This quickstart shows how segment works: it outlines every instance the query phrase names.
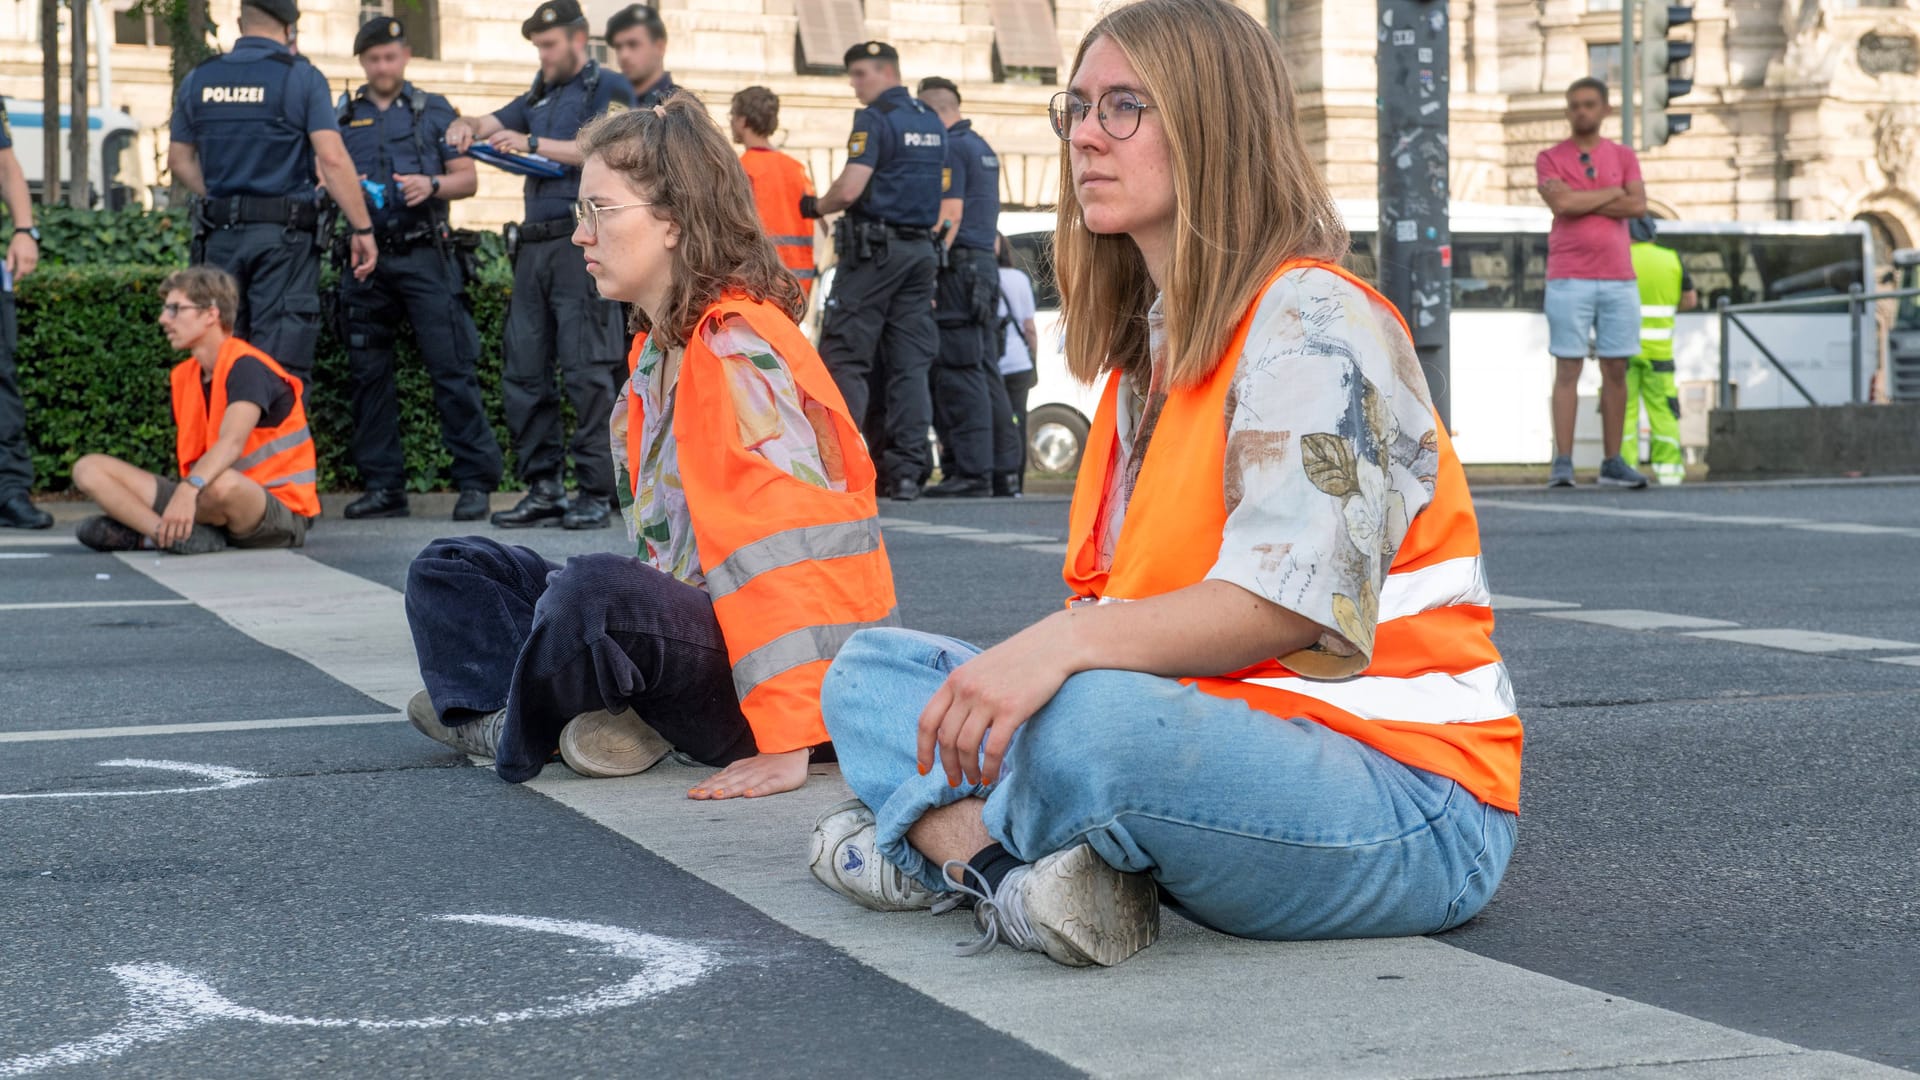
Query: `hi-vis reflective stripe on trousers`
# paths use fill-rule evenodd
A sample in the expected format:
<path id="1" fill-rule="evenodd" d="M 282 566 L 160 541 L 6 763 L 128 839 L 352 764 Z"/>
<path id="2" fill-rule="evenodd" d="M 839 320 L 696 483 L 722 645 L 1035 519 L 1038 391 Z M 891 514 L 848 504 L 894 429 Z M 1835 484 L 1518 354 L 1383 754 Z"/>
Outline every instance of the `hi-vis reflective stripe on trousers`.
<path id="1" fill-rule="evenodd" d="M 1436 672 L 1405 678 L 1362 676 L 1341 680 L 1315 680 L 1298 677 L 1246 679 L 1246 683 L 1279 689 L 1318 700 L 1362 719 L 1423 723 L 1486 722 L 1511 718 L 1518 712 L 1510 679 L 1503 663 L 1494 662 L 1458 675 Z"/>
<path id="2" fill-rule="evenodd" d="M 872 553 L 880 548 L 881 531 L 875 517 L 855 521 L 834 523 L 785 530 L 738 548 L 714 570 L 707 572 L 706 579 L 711 598 L 717 600 L 738 590 L 760 574 L 806 561 L 834 559 Z"/>
<path id="3" fill-rule="evenodd" d="M 737 695 L 743 701 L 760 685 L 790 670 L 818 660 L 832 660 L 854 634 L 864 629 L 898 626 L 897 609 L 874 621 L 804 627 L 781 636 L 742 657 L 733 667 L 733 677 Z"/>
<path id="4" fill-rule="evenodd" d="M 303 426 L 283 434 L 261 445 L 234 462 L 231 468 L 242 471 L 259 465 L 279 454 L 310 440 L 310 427 Z"/>

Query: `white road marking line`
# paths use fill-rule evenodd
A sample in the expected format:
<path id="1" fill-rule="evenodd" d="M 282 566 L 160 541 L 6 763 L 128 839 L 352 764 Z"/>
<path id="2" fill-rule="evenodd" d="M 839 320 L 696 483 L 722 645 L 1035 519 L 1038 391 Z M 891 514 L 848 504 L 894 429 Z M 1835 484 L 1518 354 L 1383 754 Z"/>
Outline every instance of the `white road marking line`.
<path id="1" fill-rule="evenodd" d="M 1578 608 L 1579 604 L 1533 598 L 1494 594 L 1492 599 L 1495 612 L 1505 611 L 1518 612 L 1525 611 Z"/>
<path id="2" fill-rule="evenodd" d="M 1018 549 L 1051 555 L 1062 556 L 1067 554 L 1069 545 L 1064 542 L 1052 542 L 1050 543 L 1036 543 L 1015 545 Z"/>
<path id="3" fill-rule="evenodd" d="M 1915 656 L 1876 658 L 1877 662 L 1900 665 L 1920 667 L 1920 655 Z"/>
<path id="4" fill-rule="evenodd" d="M 1799 530 L 1848 535 L 1920 536 L 1920 528 L 1840 522 L 1815 522 L 1804 519 L 1746 515 L 1721 515 L 1705 513 L 1623 508 L 1616 507 L 1490 499 L 1475 499 L 1474 506 L 1533 512 L 1581 514 L 1612 517 L 1680 521 L 1719 525 L 1774 526 Z"/>
<path id="5" fill-rule="evenodd" d="M 1920 648 L 1920 644 L 1908 642 L 1797 629 L 1738 629 L 1695 632 L 1687 636 L 1808 653 L 1825 653 L 1846 651 L 1909 650 Z"/>
<path id="6" fill-rule="evenodd" d="M 0 559 L 8 559 L 19 560 L 49 558 L 51 553 L 43 552 L 30 552 L 26 553 L 6 552 L 0 552 Z"/>
<path id="7" fill-rule="evenodd" d="M 1018 533 L 983 533 L 976 535 L 968 535 L 960 538 L 973 542 L 1001 545 L 1017 545 L 1033 543 L 1052 542 L 1053 537 L 1042 535 Z"/>
<path id="8" fill-rule="evenodd" d="M 1036 956 L 996 956 L 993 966 L 953 956 L 950 944 L 968 928 L 864 911 L 817 885 L 805 869 L 806 838 L 816 815 L 848 794 L 835 769 L 820 767 L 808 788 L 775 798 L 707 805 L 707 812 L 691 813 L 684 793 L 694 779 L 710 773 L 666 763 L 637 777 L 584 781 L 556 768 L 527 785 L 609 827 L 779 921 L 1081 1070 L 1108 1076 L 1155 1078 L 1192 1072 L 1194 1047 L 1206 1047 L 1208 1068 L 1223 1075 L 1268 1075 L 1276 1068 L 1271 999 L 1221 990 L 1274 983 L 1287 1004 L 1286 1069 L 1301 1075 L 1370 1075 L 1388 1071 L 1434 1075 L 1540 1072 L 1740 1057 L 1754 1064 L 1749 1074 L 1787 1077 L 1814 1059 L 1825 1077 L 1905 1075 L 1842 1055 L 1822 1054 L 1587 989 L 1423 938 L 1282 944 L 1238 940 L 1211 933 L 1171 916 L 1161 942 L 1126 964 L 1095 974 L 1065 971 Z M 377 689 L 393 634 L 368 633 L 310 661 L 325 673 L 366 693 Z M 1474 995 L 1442 995 L 1431 1008 L 1381 1010 L 1375 972 L 1403 974 L 1425 986 L 1474 986 Z M 271 599 L 306 597 L 336 582 L 336 572 L 310 560 L 289 558 L 265 586 Z M 1393 1069 L 1377 1058 L 1356 1067 L 1352 1047 L 1353 1015 L 1370 1016 L 1369 1045 L 1407 1048 Z M 192 599 L 218 583 L 169 576 L 162 582 Z M 270 646 L 258 621 L 228 620 Z M 1190 1002 L 1191 1008 L 1164 1009 L 1168 1000 Z M 404 634 L 404 619 L 396 609 L 390 616 Z"/>
<path id="9" fill-rule="evenodd" d="M 20 535 L 0 535 L 0 547 L 85 547 L 73 536 L 48 533 L 39 535 L 26 534 Z"/>
<path id="10" fill-rule="evenodd" d="M 116 759 L 96 763 L 102 767 L 135 768 L 182 773 L 214 781 L 207 785 L 160 789 L 97 790 L 9 793 L 0 793 L 0 800 L 127 797 L 199 793 L 231 789 L 255 784 L 270 778 L 250 771 L 225 766 L 152 759 Z"/>
<path id="11" fill-rule="evenodd" d="M 515 915 L 434 915 L 437 920 L 562 935 L 602 945 L 613 956 L 643 965 L 641 971 L 628 979 L 535 1006 L 486 1014 L 433 1016 L 405 1019 L 311 1017 L 274 1013 L 233 1002 L 200 976 L 166 964 L 126 964 L 110 967 L 128 1000 L 127 1017 L 101 1035 L 0 1061 L 0 1077 L 16 1077 L 53 1067 L 85 1064 L 124 1054 L 142 1045 L 163 1042 L 210 1023 L 225 1021 L 280 1027 L 376 1031 L 472 1028 L 524 1022 L 571 1019 L 631 1006 L 696 982 L 720 965 L 718 955 L 703 946 L 605 924 Z"/>
<path id="12" fill-rule="evenodd" d="M 268 551 L 229 551 L 210 559 L 157 559 L 148 554 L 120 554 L 121 561 L 212 613 L 248 636 L 307 662 L 386 705 L 401 709 L 421 684 L 400 592 L 287 550 Z"/>
<path id="13" fill-rule="evenodd" d="M 1636 609 L 1544 611 L 1538 613 L 1541 618 L 1568 620 L 1621 629 L 1641 631 L 1661 629 L 1678 629 L 1699 630 L 1734 627 L 1741 625 L 1730 621 Z"/>
<path id="14" fill-rule="evenodd" d="M 919 535 L 951 537 L 968 539 L 987 534 L 986 530 L 976 528 L 928 523 L 911 523 L 887 527 L 889 531 Z"/>
<path id="15" fill-rule="evenodd" d="M 121 600 L 0 603 L 0 612 L 98 608 L 178 606 L 191 606 L 192 602 L 185 599 L 149 599 L 145 600 Z"/>
<path id="16" fill-rule="evenodd" d="M 25 742 L 58 741 L 242 731 L 393 723 L 405 719 L 399 713 L 374 714 L 117 726 L 107 727 L 76 727 L 0 732 L 0 744 Z"/>

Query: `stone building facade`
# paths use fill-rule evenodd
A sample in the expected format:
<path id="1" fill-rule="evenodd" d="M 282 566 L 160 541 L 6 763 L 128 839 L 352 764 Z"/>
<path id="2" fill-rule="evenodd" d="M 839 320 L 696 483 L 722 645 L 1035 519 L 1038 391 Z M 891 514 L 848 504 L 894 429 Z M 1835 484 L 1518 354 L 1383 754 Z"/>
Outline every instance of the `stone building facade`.
<path id="1" fill-rule="evenodd" d="M 1693 130 L 1642 156 L 1651 200 L 1663 215 L 1712 220 L 1867 219 L 1887 246 L 1920 243 L 1920 10 L 1920 0 L 1697 0 L 1692 28 L 1694 92 L 1672 107 L 1693 114 Z M 1000 152 L 1009 206 L 1045 206 L 1057 191 L 1060 155 L 1043 116 L 1079 38 L 1102 5 L 1085 0 L 663 0 L 671 71 L 721 114 L 735 89 L 762 83 L 783 97 L 782 141 L 825 184 L 842 163 L 852 99 L 831 55 L 820 66 L 808 62 L 805 44 L 879 37 L 899 46 L 908 82 L 937 73 L 959 81 L 977 126 Z M 1562 137 L 1561 94 L 1570 79 L 1618 65 L 1619 0 L 1447 0 L 1452 24 L 1452 194 L 1457 201 L 1536 205 L 1531 164 L 1536 152 Z M 304 5 L 300 45 L 340 91 L 359 84 L 350 42 L 361 18 L 379 13 L 408 19 L 421 43 L 412 78 L 469 111 L 487 111 L 522 91 L 535 70 L 532 53 L 518 32 L 527 0 L 320 0 Z M 1374 21 L 1371 4 L 1312 0 L 1239 0 L 1281 39 L 1298 82 L 1309 145 L 1340 197 L 1368 198 L 1375 193 Z M 151 20 L 124 11 L 130 0 L 96 0 L 113 37 L 111 100 L 150 128 L 136 152 L 146 183 L 159 183 L 169 102 L 168 53 Z M 38 4 L 25 1 L 0 7 L 0 91 L 29 100 L 39 98 Z M 517 214 L 517 180 L 487 169 L 481 193 L 458 211 L 466 225 L 492 226 Z M 213 0 L 222 43 L 231 44 L 236 0 Z M 617 4 L 592 0 L 596 26 Z M 1005 66 L 1002 53 L 1030 64 Z"/>

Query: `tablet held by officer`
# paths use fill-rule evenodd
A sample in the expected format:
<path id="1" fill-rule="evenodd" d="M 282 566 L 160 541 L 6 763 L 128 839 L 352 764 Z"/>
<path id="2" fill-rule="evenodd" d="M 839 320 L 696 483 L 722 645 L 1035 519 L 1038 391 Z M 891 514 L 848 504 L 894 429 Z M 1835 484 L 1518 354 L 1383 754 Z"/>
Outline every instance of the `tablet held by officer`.
<path id="1" fill-rule="evenodd" d="M 299 15 L 295 0 L 245 0 L 238 16 L 239 37 L 232 50 L 199 64 L 181 81 L 171 121 L 168 166 L 174 178 L 195 193 L 193 262 L 220 266 L 236 279 L 240 291 L 233 332 L 267 353 L 303 382 L 309 379 L 320 328 L 318 211 L 315 180 L 316 168 L 350 225 L 350 273 L 365 279 L 378 259 L 370 219 L 350 156 L 341 140 L 326 78 L 291 48 Z"/>
<path id="2" fill-rule="evenodd" d="M 604 39 L 620 71 L 633 88 L 636 108 L 649 108 L 663 103 L 679 89 L 666 69 L 667 30 L 656 8 L 647 4 L 635 3 L 622 8 L 609 17 L 605 30 Z"/>
<path id="3" fill-rule="evenodd" d="M 625 333 L 620 306 L 599 296 L 579 250 L 570 242 L 582 160 L 573 139 L 589 119 L 633 105 L 633 90 L 623 75 L 605 70 L 588 57 L 588 24 L 577 0 L 547 0 L 523 23 L 523 34 L 538 50 L 541 70 L 529 91 L 492 114 L 452 121 L 445 140 L 462 153 L 479 140 L 500 153 L 537 155 L 562 167 L 558 176 L 529 175 L 525 183 L 525 221 L 506 230 L 515 279 L 505 329 L 502 396 L 521 477 L 529 492 L 514 508 L 492 515 L 493 525 L 510 528 L 557 524 L 574 529 L 607 527 L 613 514 L 614 475 L 606 429 L 615 390 L 615 368 L 625 371 Z M 556 366 L 577 421 L 570 441 L 563 445 L 560 399 L 554 384 Z M 578 495 L 568 503 L 562 474 L 570 452 Z"/>
<path id="4" fill-rule="evenodd" d="M 939 342 L 932 307 L 937 258 L 931 230 L 938 218 L 945 153 L 945 128 L 936 115 L 901 85 L 897 51 L 883 41 L 855 45 L 845 57 L 850 82 L 863 107 L 856 112 L 844 170 L 823 196 L 802 198 L 802 213 L 811 218 L 846 210 L 834 231 L 838 262 L 832 293 L 826 300 L 820 351 L 854 418 L 866 424 L 870 376 L 884 392 L 883 492 L 897 501 L 915 499 L 930 468 L 927 434 L 932 421 L 928 377 Z"/>
<path id="5" fill-rule="evenodd" d="M 1020 433 L 1014 427 L 1011 403 L 997 372 L 1000 347 L 997 316 L 999 281 L 994 251 L 1000 202 L 998 160 L 993 150 L 962 116 L 960 88 L 947 78 L 931 77 L 919 83 L 920 98 L 946 124 L 947 146 L 940 238 L 950 249 L 936 282 L 935 312 L 940 344 L 931 380 L 937 429 L 943 446 L 942 482 L 923 491 L 927 497 L 980 497 L 1017 494 L 1022 450 Z"/>
<path id="6" fill-rule="evenodd" d="M 443 137 L 456 114 L 445 97 L 416 88 L 404 75 L 412 54 L 400 20 L 374 19 L 361 26 L 353 47 L 368 81 L 336 106 L 342 135 L 368 199 L 380 257 L 373 274 L 362 280 L 342 272 L 337 307 L 353 379 L 354 458 L 367 492 L 344 509 L 347 518 L 402 517 L 409 513 L 394 368 L 396 330 L 403 321 L 411 322 L 418 351 L 431 378 L 444 443 L 452 458 L 451 477 L 459 493 L 454 520 L 476 520 L 487 515 L 489 493 L 498 486 L 502 470 L 501 450 L 487 418 L 475 372 L 480 352 L 479 337 L 464 295 L 465 279 L 448 219 L 448 201 L 472 196 L 477 188 L 476 163 L 455 153 Z"/>

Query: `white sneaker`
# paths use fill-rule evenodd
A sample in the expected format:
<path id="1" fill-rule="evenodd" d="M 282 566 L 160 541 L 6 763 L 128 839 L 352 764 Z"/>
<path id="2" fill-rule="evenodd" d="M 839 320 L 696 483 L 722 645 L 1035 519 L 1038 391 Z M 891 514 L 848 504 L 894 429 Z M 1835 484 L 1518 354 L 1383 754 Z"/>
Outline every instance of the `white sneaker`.
<path id="1" fill-rule="evenodd" d="M 559 742 L 559 751 L 566 765 L 581 776 L 599 778 L 635 775 L 652 767 L 672 750 L 671 745 L 628 708 L 616 714 L 598 710 L 578 715 L 563 728 Z"/>
<path id="2" fill-rule="evenodd" d="M 491 760 L 495 757 L 506 710 L 502 709 L 466 723 L 452 726 L 441 723 L 426 690 L 421 690 L 411 697 L 407 709 L 407 716 L 412 725 L 423 734 L 451 748 Z"/>
<path id="3" fill-rule="evenodd" d="M 1067 966 L 1115 965 L 1152 944 L 1159 931 L 1158 891 L 1150 874 L 1121 872 L 1102 860 L 1089 845 L 1083 844 L 1011 871 L 989 897 L 977 872 L 960 860 L 949 861 L 943 869 L 965 867 L 959 889 L 975 898 L 974 917 L 982 938 L 961 948 L 961 955 L 978 955 L 1002 943 L 1024 951 L 1039 951 Z M 964 880 L 970 875 L 980 888 Z"/>
<path id="4" fill-rule="evenodd" d="M 891 912 L 928 909 L 934 905 L 939 896 L 876 851 L 876 826 L 873 812 L 856 798 L 831 807 L 816 821 L 811 840 L 810 869 L 814 877 L 830 889 L 869 909 Z"/>

